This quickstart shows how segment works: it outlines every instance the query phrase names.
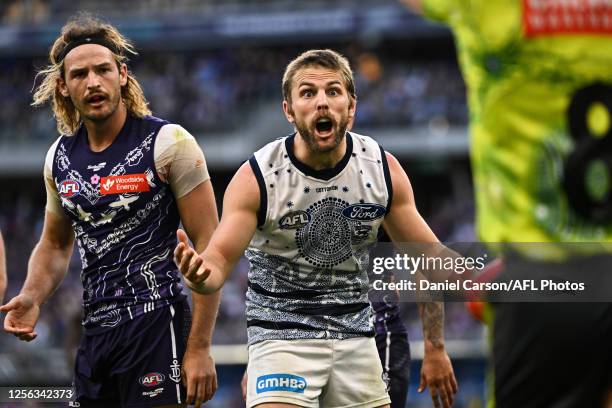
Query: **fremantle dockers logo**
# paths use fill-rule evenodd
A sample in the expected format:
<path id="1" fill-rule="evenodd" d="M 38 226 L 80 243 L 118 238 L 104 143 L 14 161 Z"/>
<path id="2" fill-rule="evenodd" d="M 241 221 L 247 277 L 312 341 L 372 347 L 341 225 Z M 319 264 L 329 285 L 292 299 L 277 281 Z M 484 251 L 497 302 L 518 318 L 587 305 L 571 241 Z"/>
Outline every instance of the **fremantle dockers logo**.
<path id="1" fill-rule="evenodd" d="M 352 257 L 351 238 L 352 233 L 349 219 L 343 216 L 343 211 L 350 203 L 337 198 L 328 197 L 311 205 L 306 211 L 310 215 L 311 221 L 296 231 L 296 242 L 300 255 L 313 265 L 319 267 L 333 267 Z"/>

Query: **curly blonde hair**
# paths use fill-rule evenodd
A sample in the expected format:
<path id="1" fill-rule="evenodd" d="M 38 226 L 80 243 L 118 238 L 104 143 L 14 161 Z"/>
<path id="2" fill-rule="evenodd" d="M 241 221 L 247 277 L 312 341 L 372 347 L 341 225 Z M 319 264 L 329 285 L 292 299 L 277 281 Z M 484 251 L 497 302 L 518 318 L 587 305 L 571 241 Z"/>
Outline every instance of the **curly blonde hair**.
<path id="1" fill-rule="evenodd" d="M 113 45 L 118 52 L 112 52 L 118 66 L 128 61 L 126 54 L 137 54 L 132 44 L 115 27 L 96 18 L 86 13 L 81 13 L 68 21 L 61 30 L 60 36 L 56 39 L 49 52 L 49 65 L 37 73 L 35 83 L 39 76 L 42 77 L 42 81 L 34 93 L 32 106 L 41 106 L 50 100 L 59 134 L 73 135 L 81 124 L 81 118 L 70 97 L 64 97 L 60 92 L 58 84 L 59 80 L 64 78 L 64 68 L 63 53 L 71 42 L 87 36 L 102 38 L 107 42 Z M 121 88 L 121 94 L 122 100 L 129 112 L 136 117 L 142 117 L 151 114 L 148 104 L 141 87 L 132 72 L 128 71 L 127 84 Z"/>

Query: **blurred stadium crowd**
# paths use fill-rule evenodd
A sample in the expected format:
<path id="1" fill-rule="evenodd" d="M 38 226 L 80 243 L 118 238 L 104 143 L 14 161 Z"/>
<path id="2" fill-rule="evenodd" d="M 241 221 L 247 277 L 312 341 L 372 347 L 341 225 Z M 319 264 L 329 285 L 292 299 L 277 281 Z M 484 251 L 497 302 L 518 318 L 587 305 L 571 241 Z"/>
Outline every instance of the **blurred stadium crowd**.
<path id="1" fill-rule="evenodd" d="M 285 65 L 296 53 L 295 49 L 245 48 L 241 49 L 204 51 L 197 53 L 147 53 L 141 57 L 137 57 L 131 67 L 142 85 L 154 114 L 180 124 L 198 137 L 206 137 L 206 133 L 233 130 L 242 123 L 243 116 L 262 104 L 281 104 L 280 79 Z M 431 61 L 399 61 L 388 55 L 378 55 L 372 52 L 351 53 L 350 47 L 347 53 L 356 66 L 356 83 L 358 95 L 357 127 L 374 128 L 386 126 L 400 126 L 423 125 L 435 118 L 449 125 L 465 125 L 467 119 L 464 84 L 453 60 Z M 45 59 L 20 59 L 5 62 L 0 67 L 0 103 L 4 107 L 0 112 L 0 142 L 22 143 L 54 140 L 56 134 L 54 121 L 48 110 L 30 108 L 31 92 L 34 85 L 34 67 L 40 68 L 45 65 Z M 15 121 L 21 117 L 28 117 L 28 121 Z"/>
<path id="2" fill-rule="evenodd" d="M 329 2 L 322 0 L 257 0 L 253 1 L 237 0 L 141 0 L 133 2 L 127 2 L 119 0 L 107 0 L 103 1 L 91 0 L 80 0 L 78 5 L 80 10 L 94 11 L 102 13 L 107 16 L 119 15 L 127 11 L 132 15 L 149 15 L 153 12 L 166 14 L 192 12 L 205 13 L 265 7 L 270 10 L 281 10 L 301 8 L 308 9 L 324 4 L 328 6 Z M 71 14 L 75 6 L 63 0 L 7 0 L 0 3 L 0 15 L 4 24 L 40 23 L 56 17 L 64 17 Z M 351 5 L 355 3 L 351 0 L 334 0 L 335 6 Z"/>

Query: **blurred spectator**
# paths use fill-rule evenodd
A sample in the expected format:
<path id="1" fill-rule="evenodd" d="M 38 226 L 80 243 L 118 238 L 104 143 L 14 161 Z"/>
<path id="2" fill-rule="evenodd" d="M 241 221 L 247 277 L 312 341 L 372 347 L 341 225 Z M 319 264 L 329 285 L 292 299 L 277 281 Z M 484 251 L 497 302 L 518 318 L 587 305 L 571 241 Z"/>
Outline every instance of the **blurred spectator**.
<path id="1" fill-rule="evenodd" d="M 2 10 L 2 22 L 6 24 L 40 23 L 45 21 L 49 18 L 50 12 L 47 0 L 14 0 L 7 3 Z"/>

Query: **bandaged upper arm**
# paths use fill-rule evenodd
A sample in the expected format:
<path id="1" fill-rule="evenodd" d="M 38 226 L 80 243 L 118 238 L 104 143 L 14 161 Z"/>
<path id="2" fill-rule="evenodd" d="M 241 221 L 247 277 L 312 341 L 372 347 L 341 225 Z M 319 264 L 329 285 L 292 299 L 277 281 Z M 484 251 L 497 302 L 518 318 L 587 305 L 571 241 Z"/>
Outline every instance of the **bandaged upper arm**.
<path id="1" fill-rule="evenodd" d="M 187 131 L 179 125 L 171 124 L 162 127 L 157 137 L 154 148 L 154 155 L 157 172 L 161 179 L 169 184 L 176 199 L 187 194 L 202 183 L 210 179 L 204 155 L 200 147 L 194 137 Z"/>
<path id="2" fill-rule="evenodd" d="M 55 152 L 59 139 L 51 147 L 48 152 L 45 161 L 43 173 L 46 192 L 46 203 L 45 210 L 63 217 L 66 215 L 61 205 L 61 200 L 57 191 L 56 183 L 53 178 L 52 171 L 53 160 L 55 155 Z"/>

